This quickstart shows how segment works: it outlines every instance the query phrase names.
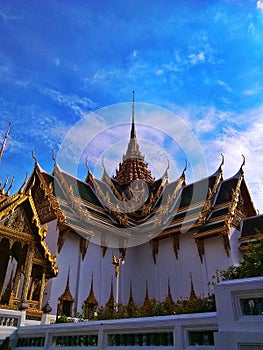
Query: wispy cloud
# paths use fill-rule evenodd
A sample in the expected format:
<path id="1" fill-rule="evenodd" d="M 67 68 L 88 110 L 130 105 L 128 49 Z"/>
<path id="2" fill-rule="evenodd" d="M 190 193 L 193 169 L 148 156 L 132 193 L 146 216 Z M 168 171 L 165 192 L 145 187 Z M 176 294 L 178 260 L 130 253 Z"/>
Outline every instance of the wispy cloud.
<path id="1" fill-rule="evenodd" d="M 232 92 L 232 88 L 225 82 L 221 80 L 217 80 L 218 85 L 223 87 L 224 89 L 230 93 Z"/>
<path id="2" fill-rule="evenodd" d="M 2 18 L 2 20 L 6 23 L 10 21 L 18 20 L 23 18 L 23 17 L 15 15 L 11 15 L 6 12 L 2 9 L 0 9 L 0 18 Z"/>
<path id="3" fill-rule="evenodd" d="M 89 98 L 84 97 L 80 97 L 76 95 L 67 95 L 63 94 L 59 91 L 52 89 L 46 89 L 48 88 L 41 90 L 42 93 L 52 98 L 52 100 L 53 100 L 60 105 L 65 106 L 69 108 L 77 115 L 82 116 L 89 111 L 95 108 L 95 103 Z"/>

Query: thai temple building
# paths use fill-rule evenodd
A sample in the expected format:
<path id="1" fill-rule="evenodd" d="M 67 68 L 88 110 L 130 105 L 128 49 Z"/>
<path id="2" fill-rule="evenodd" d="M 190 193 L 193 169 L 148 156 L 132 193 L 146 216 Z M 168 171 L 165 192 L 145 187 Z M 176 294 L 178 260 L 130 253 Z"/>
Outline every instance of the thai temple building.
<path id="1" fill-rule="evenodd" d="M 51 307 L 51 313 L 58 316 L 73 316 L 80 312 L 88 319 L 98 306 L 135 303 L 142 306 L 150 297 L 162 301 L 169 295 L 174 301 L 194 295 L 199 296 L 212 294 L 212 284 L 219 278 L 219 271 L 239 262 L 248 243 L 263 234 L 262 217 L 256 213 L 244 176 L 244 161 L 231 178 L 223 179 L 223 159 L 217 170 L 208 177 L 193 183 L 187 183 L 185 168 L 177 180 L 170 182 L 167 168 L 161 178 L 155 179 L 152 175 L 137 139 L 133 102 L 130 136 L 126 151 L 116 168 L 116 175 L 110 176 L 105 168 L 101 179 L 95 178 L 88 167 L 86 179 L 78 179 L 63 171 L 54 158 L 54 169 L 51 175 L 42 169 L 36 158 L 33 171 L 15 194 L 11 195 L 7 182 L 0 189 L 0 305 L 2 309 L 25 310 L 28 317 L 40 319 L 46 307 Z M 258 229 L 260 223 L 262 231 Z"/>

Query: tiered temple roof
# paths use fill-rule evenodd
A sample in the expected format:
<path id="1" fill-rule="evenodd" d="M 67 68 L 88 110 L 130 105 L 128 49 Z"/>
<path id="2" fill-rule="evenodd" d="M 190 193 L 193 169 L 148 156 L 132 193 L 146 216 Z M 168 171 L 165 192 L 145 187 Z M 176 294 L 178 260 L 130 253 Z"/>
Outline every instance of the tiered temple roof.
<path id="1" fill-rule="evenodd" d="M 137 141 L 136 134 L 134 119 L 134 95 L 133 93 L 132 114 L 132 123 L 129 142 L 128 147 L 126 153 L 123 157 L 123 161 L 119 164 L 119 168 L 116 172 L 116 174 L 113 178 L 119 186 L 127 186 L 131 184 L 136 180 L 142 180 L 149 184 L 153 184 L 155 180 L 152 176 L 147 163 L 145 163 L 144 158 L 140 151 L 139 145 Z"/>
<path id="2" fill-rule="evenodd" d="M 142 235 L 149 236 L 152 241 L 154 262 L 158 250 L 157 246 L 159 240 L 168 237 L 173 237 L 175 255 L 178 257 L 180 233 L 190 232 L 197 245 L 201 261 L 204 253 L 204 240 L 210 237 L 221 236 L 227 254 L 229 254 L 229 233 L 230 227 L 239 227 L 241 220 L 247 217 L 257 215 L 244 179 L 243 164 L 237 173 L 233 177 L 224 180 L 222 167 L 224 159 L 215 173 L 194 183 L 186 184 L 185 179 L 185 169 L 177 180 L 169 183 L 167 169 L 161 178 L 157 180 L 153 178 L 146 162 L 140 151 L 136 135 L 134 119 L 134 99 L 132 109 L 132 119 L 130 135 L 127 151 L 123 157 L 115 176 L 110 177 L 105 169 L 101 180 L 95 179 L 89 168 L 86 180 L 82 181 L 64 172 L 56 163 L 52 174 L 45 173 L 36 162 L 35 168 L 26 186 L 31 186 L 33 196 L 42 196 L 51 208 L 46 216 L 44 208 L 39 208 L 41 222 L 44 223 L 50 220 L 50 215 L 57 217 L 60 230 L 59 251 L 63 244 L 63 232 L 70 230 L 77 233 L 87 242 L 95 237 L 102 247 L 106 247 L 109 235 L 116 238 L 122 247 L 127 246 L 126 242 L 134 235 Z M 85 256 L 85 247 L 82 256 Z"/>

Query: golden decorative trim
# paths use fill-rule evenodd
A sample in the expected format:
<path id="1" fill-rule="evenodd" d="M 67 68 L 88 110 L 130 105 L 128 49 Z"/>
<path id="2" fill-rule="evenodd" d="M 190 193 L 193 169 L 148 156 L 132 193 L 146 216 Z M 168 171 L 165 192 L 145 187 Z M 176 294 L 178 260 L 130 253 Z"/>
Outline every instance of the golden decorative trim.
<path id="1" fill-rule="evenodd" d="M 198 220 L 198 224 L 202 225 L 206 222 L 208 214 L 211 212 L 212 202 L 214 195 L 213 191 L 209 188 L 208 189 L 207 199 L 206 199 L 202 210 L 199 215 Z"/>
<path id="2" fill-rule="evenodd" d="M 241 185 L 244 178 L 244 174 L 243 171 L 240 171 L 240 172 L 235 190 L 233 188 L 232 191 L 232 199 L 228 207 L 229 208 L 229 212 L 228 216 L 226 220 L 226 224 L 229 228 L 230 227 L 234 220 L 236 212 L 236 210 L 239 200 L 241 189 Z"/>
<path id="3" fill-rule="evenodd" d="M 40 181 L 40 188 L 45 191 L 44 192 L 47 199 L 56 217 L 57 217 L 58 223 L 62 223 L 65 221 L 65 217 L 63 212 L 60 208 L 59 201 L 57 197 L 53 194 L 53 187 L 51 182 L 48 186 L 43 176 L 39 166 L 37 162 L 35 164 L 35 168 L 36 174 L 37 174 Z M 33 181 L 34 183 L 34 178 Z"/>

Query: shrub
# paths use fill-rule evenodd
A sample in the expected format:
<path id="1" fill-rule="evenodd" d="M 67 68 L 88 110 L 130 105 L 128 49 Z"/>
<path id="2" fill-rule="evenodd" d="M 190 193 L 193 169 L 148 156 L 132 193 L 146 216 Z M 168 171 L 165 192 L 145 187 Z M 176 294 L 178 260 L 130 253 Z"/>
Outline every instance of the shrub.
<path id="1" fill-rule="evenodd" d="M 246 252 L 245 252 L 243 261 L 237 266 L 231 266 L 227 269 L 220 272 L 223 280 L 229 280 L 242 278 L 262 276 L 263 274 L 263 238 L 259 242 L 255 243 L 251 243 L 249 244 Z"/>

